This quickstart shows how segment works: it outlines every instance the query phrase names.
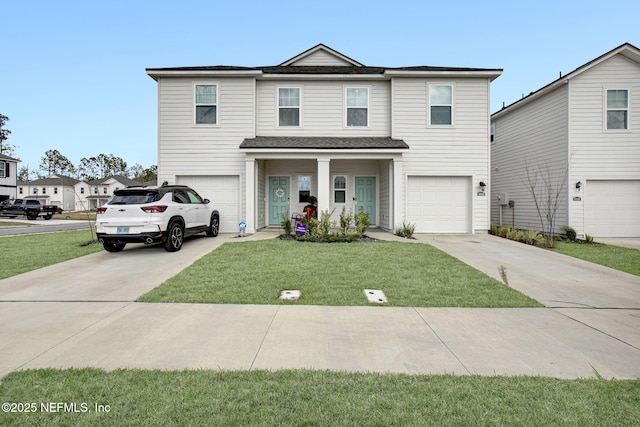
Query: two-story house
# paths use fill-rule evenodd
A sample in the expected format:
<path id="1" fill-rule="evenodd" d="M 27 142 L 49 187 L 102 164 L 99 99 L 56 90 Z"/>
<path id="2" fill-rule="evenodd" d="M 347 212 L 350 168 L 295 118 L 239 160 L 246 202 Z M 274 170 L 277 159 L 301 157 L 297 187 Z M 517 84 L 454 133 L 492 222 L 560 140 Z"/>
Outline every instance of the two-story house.
<path id="1" fill-rule="evenodd" d="M 17 165 L 20 160 L 4 155 L 0 154 L 0 201 L 12 198 L 16 198 L 17 190 Z"/>
<path id="2" fill-rule="evenodd" d="M 77 211 L 94 210 L 103 205 L 113 194 L 116 190 L 130 186 L 139 186 L 144 184 L 121 175 L 114 175 L 109 177 L 88 181 L 80 181 L 75 184 L 75 195 L 76 193 L 75 208 Z"/>
<path id="3" fill-rule="evenodd" d="M 79 182 L 77 179 L 63 175 L 55 174 L 45 178 L 38 179 L 31 181 L 19 181 L 17 198 L 22 198 L 37 199 L 43 204 L 48 204 L 55 205 L 61 208 L 65 211 L 73 211 L 75 208 L 75 200 L 74 185 Z"/>
<path id="4" fill-rule="evenodd" d="M 158 83 L 158 181 L 190 185 L 221 210 L 221 232 L 237 231 L 239 221 L 246 221 L 248 231 L 279 225 L 283 214 L 301 211 L 310 196 L 317 196 L 318 211 L 334 211 L 336 219 L 343 207 L 353 212 L 367 210 L 374 225 L 390 231 L 404 222 L 416 224 L 418 233 L 463 233 L 486 232 L 489 227 L 489 106 L 490 83 L 503 72 L 499 69 L 460 68 L 420 66 L 394 68 L 366 66 L 324 45 L 320 44 L 278 65 L 261 67 L 214 66 L 167 68 L 150 68 L 145 71 Z"/>
<path id="5" fill-rule="evenodd" d="M 541 225 L 526 176 L 527 169 L 531 177 L 540 172 L 537 188 L 539 203 L 546 203 L 546 195 L 559 196 L 557 208 L 556 231 L 567 225 L 573 227 L 580 236 L 587 234 L 597 237 L 640 237 L 640 50 L 631 44 L 625 43 L 552 82 L 544 87 L 492 115 L 492 224 L 512 224 L 519 228 L 540 229 Z M 508 200 L 513 200 L 515 207 L 508 207 Z M 550 178 L 546 184 L 541 178 Z M 544 213 L 551 209 L 542 208 Z"/>

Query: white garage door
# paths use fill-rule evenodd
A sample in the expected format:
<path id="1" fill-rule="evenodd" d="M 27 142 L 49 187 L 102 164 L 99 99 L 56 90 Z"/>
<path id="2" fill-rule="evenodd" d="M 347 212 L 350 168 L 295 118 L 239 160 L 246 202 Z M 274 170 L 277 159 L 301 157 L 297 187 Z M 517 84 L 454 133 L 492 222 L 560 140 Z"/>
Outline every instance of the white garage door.
<path id="1" fill-rule="evenodd" d="M 416 176 L 409 176 L 407 185 L 406 221 L 416 224 L 416 232 L 429 233 L 471 233 L 471 177 L 441 177 L 432 176 L 428 177 Z"/>
<path id="2" fill-rule="evenodd" d="M 587 180 L 585 187 L 585 203 L 584 207 L 585 227 L 585 232 L 595 237 L 640 237 L 640 180 Z"/>
<path id="3" fill-rule="evenodd" d="M 240 215 L 240 189 L 238 176 L 176 176 L 176 184 L 187 185 L 196 190 L 201 197 L 209 199 L 214 207 L 220 212 L 220 218 L 221 222 L 220 227 L 221 232 L 238 232 L 238 224 L 241 220 Z"/>

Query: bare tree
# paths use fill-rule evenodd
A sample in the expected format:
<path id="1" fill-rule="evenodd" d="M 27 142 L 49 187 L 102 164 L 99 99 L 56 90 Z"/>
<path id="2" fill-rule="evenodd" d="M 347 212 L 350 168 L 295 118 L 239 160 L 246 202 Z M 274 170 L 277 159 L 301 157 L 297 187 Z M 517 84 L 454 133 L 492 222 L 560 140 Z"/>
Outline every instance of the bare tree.
<path id="1" fill-rule="evenodd" d="M 555 246 L 555 231 L 557 214 L 567 182 L 568 172 L 568 165 L 564 171 L 564 175 L 560 176 L 552 171 L 548 163 L 538 163 L 532 167 L 525 159 L 525 170 L 526 176 L 523 180 L 527 189 L 532 196 L 545 240 L 545 246 L 551 248 Z"/>
<path id="2" fill-rule="evenodd" d="M 9 117 L 0 114 L 0 154 L 11 156 L 15 156 L 15 145 L 7 144 L 6 142 L 8 139 L 11 132 L 9 129 L 4 128 L 5 124 L 9 121 Z"/>

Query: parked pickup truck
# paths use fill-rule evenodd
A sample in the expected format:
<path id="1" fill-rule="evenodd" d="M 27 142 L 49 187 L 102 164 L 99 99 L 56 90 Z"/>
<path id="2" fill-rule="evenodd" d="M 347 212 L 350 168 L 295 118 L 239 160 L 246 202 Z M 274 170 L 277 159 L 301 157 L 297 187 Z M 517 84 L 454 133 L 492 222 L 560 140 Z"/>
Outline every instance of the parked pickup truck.
<path id="1" fill-rule="evenodd" d="M 38 200 L 26 199 L 14 199 L 16 200 L 9 199 L 0 203 L 0 216 L 9 217 L 25 216 L 30 220 L 36 220 L 40 215 L 46 220 L 51 219 L 54 214 L 63 212 L 56 205 L 42 205 Z"/>

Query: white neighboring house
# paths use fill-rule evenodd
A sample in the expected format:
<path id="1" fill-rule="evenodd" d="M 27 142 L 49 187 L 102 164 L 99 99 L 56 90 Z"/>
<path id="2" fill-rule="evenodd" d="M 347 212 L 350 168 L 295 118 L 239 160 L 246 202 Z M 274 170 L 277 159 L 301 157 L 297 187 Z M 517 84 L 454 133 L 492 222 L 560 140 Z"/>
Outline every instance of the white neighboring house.
<path id="1" fill-rule="evenodd" d="M 640 237 L 640 50 L 631 44 L 625 43 L 492 115 L 491 163 L 492 167 L 492 224 L 512 224 L 512 214 L 517 228 L 541 229 L 532 197 L 524 184 L 526 160 L 531 171 L 538 165 L 549 168 L 550 174 L 561 181 L 566 175 L 556 222 L 559 232 L 564 225 L 572 226 L 581 237 L 586 233 L 595 237 Z M 514 210 L 504 205 L 509 199 L 515 202 Z"/>
<path id="2" fill-rule="evenodd" d="M 16 198 L 17 192 L 17 165 L 20 160 L 4 155 L 0 154 L 0 201 L 10 199 Z"/>
<path id="3" fill-rule="evenodd" d="M 74 187 L 78 180 L 64 175 L 52 175 L 49 177 L 26 182 L 22 181 L 18 182 L 17 198 L 30 199 L 38 199 L 42 204 L 55 205 L 61 208 L 65 211 L 73 211 L 75 208 L 75 200 Z"/>
<path id="4" fill-rule="evenodd" d="M 191 186 L 221 211 L 221 232 L 237 232 L 239 221 L 246 221 L 248 232 L 279 224 L 285 212 L 301 212 L 309 196 L 317 196 L 319 212 L 335 210 L 336 219 L 343 207 L 354 212 L 367 210 L 374 225 L 390 231 L 406 221 L 417 225 L 417 233 L 464 233 L 487 232 L 489 225 L 489 159 L 489 84 L 503 72 L 499 69 L 457 68 L 421 66 L 395 68 L 366 66 L 324 45 L 320 44 L 278 65 L 265 67 L 218 66 L 146 69 L 147 73 L 158 83 L 158 181 Z"/>
<path id="5" fill-rule="evenodd" d="M 75 184 L 75 192 L 77 196 L 75 207 L 76 211 L 81 211 L 88 210 L 92 211 L 103 205 L 113 194 L 118 189 L 125 188 L 128 186 L 138 186 L 143 184 L 121 175 L 114 175 L 105 178 L 94 180 L 88 182 L 84 181 L 80 181 Z"/>

